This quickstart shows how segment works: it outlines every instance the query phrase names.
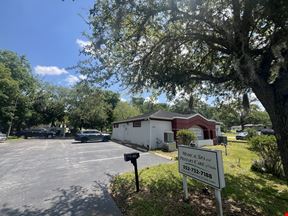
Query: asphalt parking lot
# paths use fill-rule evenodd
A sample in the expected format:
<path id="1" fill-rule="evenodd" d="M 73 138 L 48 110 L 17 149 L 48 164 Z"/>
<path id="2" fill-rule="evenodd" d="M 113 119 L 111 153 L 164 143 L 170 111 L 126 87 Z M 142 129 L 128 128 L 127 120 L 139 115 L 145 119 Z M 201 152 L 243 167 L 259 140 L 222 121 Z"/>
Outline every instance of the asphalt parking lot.
<path id="1" fill-rule="evenodd" d="M 129 171 L 133 171 L 133 165 L 129 162 L 124 162 L 123 157 L 123 153 L 135 152 L 135 150 L 113 142 L 83 143 L 77 143 L 72 140 L 56 139 L 27 139 L 29 140 L 11 141 L 4 143 L 0 143 L 0 216 L 25 216 L 36 215 L 34 216 L 63 215 L 79 216 L 86 215 L 120 215 L 119 211 L 109 194 L 107 188 L 109 181 L 113 175 Z M 166 163 L 170 161 L 150 153 L 144 152 L 140 152 L 140 157 L 137 164 L 141 168 L 162 163 Z"/>

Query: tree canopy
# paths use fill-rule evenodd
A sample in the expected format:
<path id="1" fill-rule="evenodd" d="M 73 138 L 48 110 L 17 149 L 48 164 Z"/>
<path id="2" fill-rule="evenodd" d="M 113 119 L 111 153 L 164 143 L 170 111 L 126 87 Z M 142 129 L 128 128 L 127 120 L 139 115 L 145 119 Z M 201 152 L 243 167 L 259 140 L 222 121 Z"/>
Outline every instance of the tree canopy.
<path id="1" fill-rule="evenodd" d="M 80 65 L 80 69 L 92 81 L 108 83 L 107 80 L 118 80 L 124 85 L 132 87 L 132 91 L 141 91 L 144 87 L 164 90 L 173 94 L 179 89 L 193 89 L 200 86 L 202 91 L 219 95 L 230 91 L 245 93 L 253 91 L 261 102 L 271 118 L 286 175 L 288 176 L 288 47 L 288 1 L 284 0 L 223 0 L 208 0 L 130 1 L 96 0 L 94 6 L 90 11 L 90 23 L 93 32 L 89 38 L 91 44 L 84 49 L 84 53 L 92 57 Z"/>

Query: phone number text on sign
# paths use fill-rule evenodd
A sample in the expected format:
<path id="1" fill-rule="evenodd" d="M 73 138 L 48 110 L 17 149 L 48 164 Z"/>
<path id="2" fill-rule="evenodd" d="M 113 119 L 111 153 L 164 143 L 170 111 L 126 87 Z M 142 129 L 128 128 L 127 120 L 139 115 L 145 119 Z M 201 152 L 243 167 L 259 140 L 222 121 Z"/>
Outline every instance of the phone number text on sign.
<path id="1" fill-rule="evenodd" d="M 211 179 L 212 179 L 212 175 L 213 174 L 202 171 L 197 170 L 199 169 L 188 167 L 190 166 L 184 165 L 183 164 L 183 169 L 189 171 L 193 172 L 197 174 L 201 174 L 199 175 L 207 177 Z"/>
<path id="2" fill-rule="evenodd" d="M 218 189 L 225 187 L 224 173 L 223 168 L 222 156 L 221 151 L 211 150 L 196 148 L 185 146 L 180 145 L 178 148 L 179 172 L 186 175 L 198 180 L 211 186 Z"/>

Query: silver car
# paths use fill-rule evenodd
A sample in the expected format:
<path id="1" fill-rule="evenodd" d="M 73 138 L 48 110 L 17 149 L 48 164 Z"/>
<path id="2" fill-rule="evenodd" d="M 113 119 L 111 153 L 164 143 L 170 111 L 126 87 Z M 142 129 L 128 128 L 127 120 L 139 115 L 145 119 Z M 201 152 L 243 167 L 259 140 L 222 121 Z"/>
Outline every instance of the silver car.
<path id="1" fill-rule="evenodd" d="M 6 135 L 0 132 L 0 142 L 4 142 L 7 138 Z"/>

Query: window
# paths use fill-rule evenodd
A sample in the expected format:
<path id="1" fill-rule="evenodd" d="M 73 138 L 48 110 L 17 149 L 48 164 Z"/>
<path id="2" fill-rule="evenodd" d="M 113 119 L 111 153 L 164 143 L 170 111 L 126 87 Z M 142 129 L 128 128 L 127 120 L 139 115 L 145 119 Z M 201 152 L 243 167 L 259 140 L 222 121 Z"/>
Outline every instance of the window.
<path id="1" fill-rule="evenodd" d="M 119 126 L 119 124 L 114 124 L 114 128 L 118 128 Z"/>
<path id="2" fill-rule="evenodd" d="M 165 132 L 164 135 L 164 142 L 166 143 L 170 143 L 174 142 L 174 133 L 172 132 Z"/>
<path id="3" fill-rule="evenodd" d="M 134 121 L 133 123 L 133 127 L 141 127 L 141 121 Z"/>

